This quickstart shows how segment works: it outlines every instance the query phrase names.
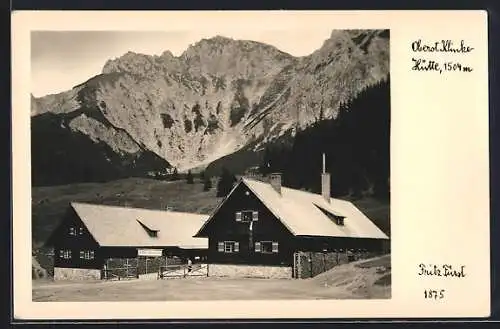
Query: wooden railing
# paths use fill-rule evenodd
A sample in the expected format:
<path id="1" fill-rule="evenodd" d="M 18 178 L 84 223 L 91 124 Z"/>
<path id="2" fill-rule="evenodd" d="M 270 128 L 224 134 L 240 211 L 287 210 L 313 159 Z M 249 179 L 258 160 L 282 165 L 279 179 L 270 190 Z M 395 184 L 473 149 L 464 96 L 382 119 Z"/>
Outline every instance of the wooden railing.
<path id="1" fill-rule="evenodd" d="M 194 276 L 208 276 L 208 264 L 196 264 L 190 265 L 182 264 L 180 265 L 172 265 L 160 266 L 158 274 L 158 279 L 171 278 L 184 278 Z"/>
<path id="2" fill-rule="evenodd" d="M 103 269 L 103 279 L 108 280 L 112 280 L 133 279 L 138 278 L 138 276 L 137 267 L 133 267 L 129 266 L 130 267 L 123 267 L 107 269 Z"/>

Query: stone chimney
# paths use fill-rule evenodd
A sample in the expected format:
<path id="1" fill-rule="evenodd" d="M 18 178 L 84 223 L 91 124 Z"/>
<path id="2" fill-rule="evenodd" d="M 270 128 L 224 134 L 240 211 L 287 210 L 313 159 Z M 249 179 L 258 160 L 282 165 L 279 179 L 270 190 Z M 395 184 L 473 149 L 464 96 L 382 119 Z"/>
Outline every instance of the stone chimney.
<path id="1" fill-rule="evenodd" d="M 323 197 L 327 203 L 330 203 L 331 187 L 330 174 L 326 172 L 326 160 L 324 152 L 322 158 L 323 164 L 323 169 L 321 177 L 321 192 Z"/>
<path id="2" fill-rule="evenodd" d="M 275 191 L 281 195 L 281 190 L 282 182 L 281 173 L 271 173 L 269 177 L 269 182 Z"/>

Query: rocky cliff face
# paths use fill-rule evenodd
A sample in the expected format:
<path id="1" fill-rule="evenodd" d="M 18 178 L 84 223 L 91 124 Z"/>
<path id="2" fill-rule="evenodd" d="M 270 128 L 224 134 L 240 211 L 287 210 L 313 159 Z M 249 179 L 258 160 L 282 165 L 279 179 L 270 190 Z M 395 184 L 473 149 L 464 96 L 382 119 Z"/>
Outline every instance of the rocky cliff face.
<path id="1" fill-rule="evenodd" d="M 369 30 L 334 31 L 322 47 L 309 56 L 296 58 L 268 45 L 251 41 L 234 40 L 219 36 L 198 41 L 177 58 L 167 51 L 160 56 L 149 56 L 130 52 L 105 64 L 101 74 L 65 93 L 32 99 L 32 115 L 34 119 L 43 113 L 50 112 L 60 118 L 61 128 L 80 134 L 95 142 L 103 143 L 115 152 L 125 154 L 136 154 L 140 152 L 152 152 L 181 171 L 206 165 L 215 160 L 249 145 L 256 148 L 283 135 L 305 127 L 318 120 L 334 117 L 340 103 L 355 96 L 358 92 L 388 76 L 389 72 L 389 31 Z"/>

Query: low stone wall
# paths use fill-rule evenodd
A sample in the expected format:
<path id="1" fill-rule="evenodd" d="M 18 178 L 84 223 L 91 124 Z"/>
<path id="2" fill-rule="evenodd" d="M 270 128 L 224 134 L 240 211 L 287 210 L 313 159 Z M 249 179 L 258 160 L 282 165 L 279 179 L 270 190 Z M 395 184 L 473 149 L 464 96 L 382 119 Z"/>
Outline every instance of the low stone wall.
<path id="1" fill-rule="evenodd" d="M 139 275 L 139 280 L 157 280 L 158 278 L 158 273 L 149 273 L 147 274 L 143 274 Z"/>
<path id="2" fill-rule="evenodd" d="M 90 269 L 70 268 L 66 268 L 54 267 L 54 280 L 101 280 L 101 271 L 97 269 Z"/>
<path id="3" fill-rule="evenodd" d="M 292 279 L 292 267 L 280 266 L 269 266 L 261 265 L 263 266 L 253 265 L 240 265 L 218 264 L 209 264 L 208 271 L 208 276 L 218 277 L 261 278 L 267 278 Z"/>

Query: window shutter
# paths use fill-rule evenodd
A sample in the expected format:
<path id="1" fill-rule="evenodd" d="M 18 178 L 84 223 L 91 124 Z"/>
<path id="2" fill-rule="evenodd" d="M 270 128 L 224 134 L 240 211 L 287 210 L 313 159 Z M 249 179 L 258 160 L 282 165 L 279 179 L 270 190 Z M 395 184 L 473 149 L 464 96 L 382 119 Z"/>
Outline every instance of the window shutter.
<path id="1" fill-rule="evenodd" d="M 237 222 L 241 222 L 242 218 L 242 212 L 236 212 L 236 216 L 235 218 Z"/>
<path id="2" fill-rule="evenodd" d="M 258 219 L 258 211 L 253 211 L 252 214 L 252 221 L 257 221 Z"/>
<path id="3" fill-rule="evenodd" d="M 239 252 L 239 242 L 235 242 L 234 247 L 234 252 Z"/>
<path id="4" fill-rule="evenodd" d="M 260 242 L 256 242 L 255 245 L 255 252 L 261 252 L 261 244 Z"/>
<path id="5" fill-rule="evenodd" d="M 224 242 L 218 242 L 218 252 L 224 252 Z"/>
<path id="6" fill-rule="evenodd" d="M 278 242 L 272 242 L 272 251 L 273 253 L 277 253 L 278 251 Z"/>
<path id="7" fill-rule="evenodd" d="M 94 251 L 90 251 L 90 258 L 93 259 L 94 259 Z"/>

